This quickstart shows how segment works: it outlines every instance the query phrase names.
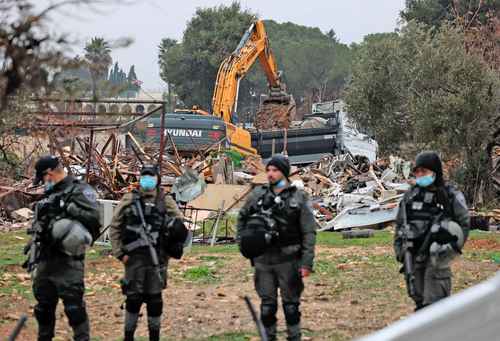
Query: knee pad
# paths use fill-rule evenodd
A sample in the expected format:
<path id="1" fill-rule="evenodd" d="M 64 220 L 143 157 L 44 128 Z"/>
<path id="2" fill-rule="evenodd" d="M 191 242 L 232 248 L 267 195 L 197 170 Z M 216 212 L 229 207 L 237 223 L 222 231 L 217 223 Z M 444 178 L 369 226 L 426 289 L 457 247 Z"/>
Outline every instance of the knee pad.
<path id="1" fill-rule="evenodd" d="M 77 326 L 81 324 L 86 321 L 87 321 L 88 317 L 86 311 L 85 306 L 83 302 L 80 303 L 82 304 L 71 304 L 65 305 L 65 306 L 64 310 L 69 322 L 70 326 Z"/>
<path id="2" fill-rule="evenodd" d="M 139 316 L 139 314 L 137 313 L 131 313 L 127 311 L 125 314 L 125 321 L 124 326 L 125 332 L 135 332 L 136 328 L 137 328 L 137 324 Z"/>
<path id="3" fill-rule="evenodd" d="M 130 295 L 126 297 L 126 311 L 134 314 L 138 314 L 140 311 L 141 306 L 143 302 L 143 297 L 139 295 Z"/>
<path id="4" fill-rule="evenodd" d="M 161 327 L 161 316 L 148 316 L 148 329 L 151 330 L 159 330 Z"/>
<path id="5" fill-rule="evenodd" d="M 163 308 L 163 302 L 161 294 L 156 294 L 158 295 L 152 295 L 147 298 L 147 312 L 149 317 L 156 317 L 161 316 Z"/>
<path id="6" fill-rule="evenodd" d="M 283 305 L 285 317 L 287 324 L 291 325 L 295 325 L 299 323 L 300 321 L 301 314 L 299 309 L 299 305 L 294 303 L 295 304 L 285 304 Z"/>
<path id="7" fill-rule="evenodd" d="M 265 304 L 261 305 L 261 319 L 264 326 L 268 327 L 272 326 L 276 323 L 277 319 L 276 319 L 277 305 L 263 305 Z"/>
<path id="8" fill-rule="evenodd" d="M 55 315 L 56 306 L 40 304 L 37 304 L 34 309 L 34 314 L 36 319 L 40 325 L 50 325 L 54 324 L 56 320 Z"/>

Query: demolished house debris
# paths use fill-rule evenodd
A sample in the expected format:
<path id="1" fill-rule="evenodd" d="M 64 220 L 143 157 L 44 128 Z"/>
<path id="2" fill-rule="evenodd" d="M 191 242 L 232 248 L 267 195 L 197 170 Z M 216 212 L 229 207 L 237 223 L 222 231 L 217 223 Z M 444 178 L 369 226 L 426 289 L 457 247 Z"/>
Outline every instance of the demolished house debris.
<path id="1" fill-rule="evenodd" d="M 255 186 L 267 182 L 265 168 L 261 158 L 255 155 L 245 156 L 228 149 L 222 137 L 216 145 L 194 147 L 194 152 L 188 153 L 182 148 L 177 148 L 175 141 L 163 125 L 160 129 L 164 131 L 158 144 L 144 136 L 139 127 L 147 117 L 162 109 L 165 103 L 152 101 L 158 107 L 145 114 L 108 114 L 98 118 L 77 111 L 61 112 L 48 110 L 47 101 L 43 104 L 47 111 L 38 115 L 29 128 L 32 151 L 23 150 L 22 157 L 25 177 L 22 181 L 0 178 L 0 226 L 25 227 L 30 217 L 30 204 L 41 196 L 43 189 L 33 186 L 29 175 L 38 156 L 49 152 L 59 156 L 69 173 L 75 176 L 85 178 L 98 192 L 102 203 L 114 203 L 136 185 L 142 163 L 159 163 L 162 183 L 166 190 L 172 193 L 184 212 L 188 225 L 193 232 L 193 240 L 211 243 L 233 241 L 235 232 L 234 214 Z M 372 154 L 355 155 L 347 149 L 345 154 L 338 155 L 326 154 L 317 161 L 304 167 L 293 167 L 290 178 L 296 186 L 304 189 L 312 199 L 314 213 L 322 231 L 342 231 L 354 229 L 381 228 L 394 222 L 403 193 L 410 188 L 411 163 L 395 155 L 385 159 L 376 159 Z M 500 225 L 500 209 L 485 213 L 474 213 L 475 219 L 487 229 Z M 492 148 L 492 162 L 498 161 L 498 148 Z M 303 124 L 324 124 L 319 117 Z M 370 236 L 370 232 L 359 235 Z"/>
<path id="2" fill-rule="evenodd" d="M 394 221 L 396 217 L 399 201 L 405 191 L 409 188 L 409 184 L 404 181 L 405 177 L 402 171 L 402 167 L 395 167 L 396 162 L 391 162 L 384 160 L 371 164 L 367 158 L 345 154 L 345 155 L 325 157 L 316 163 L 297 171 L 291 179 L 302 181 L 305 191 L 309 193 L 312 199 L 316 217 L 322 226 L 320 230 L 341 230 L 354 228 L 379 227 Z"/>

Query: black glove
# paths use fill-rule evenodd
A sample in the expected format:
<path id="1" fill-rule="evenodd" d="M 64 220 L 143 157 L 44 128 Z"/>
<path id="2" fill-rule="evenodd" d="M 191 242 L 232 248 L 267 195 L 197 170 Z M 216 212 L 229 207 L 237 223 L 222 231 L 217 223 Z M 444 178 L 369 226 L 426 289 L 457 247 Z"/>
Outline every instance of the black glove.
<path id="1" fill-rule="evenodd" d="M 453 235 L 446 229 L 442 227 L 441 226 L 435 234 L 434 232 L 433 239 L 434 241 L 441 245 L 449 243 L 455 243 L 458 239 L 457 237 Z"/>

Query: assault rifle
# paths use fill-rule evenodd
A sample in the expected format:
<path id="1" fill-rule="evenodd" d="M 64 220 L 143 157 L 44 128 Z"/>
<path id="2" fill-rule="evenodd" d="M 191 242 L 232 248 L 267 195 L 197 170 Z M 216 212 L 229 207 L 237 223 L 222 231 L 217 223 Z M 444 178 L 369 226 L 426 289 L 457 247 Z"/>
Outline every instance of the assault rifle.
<path id="1" fill-rule="evenodd" d="M 428 254 L 430 246 L 434 240 L 434 237 L 439 229 L 439 225 L 444 213 L 438 214 L 433 220 L 431 224 L 426 231 L 425 237 L 419 248 L 415 251 L 415 242 L 416 237 L 415 233 L 411 228 L 407 221 L 406 207 L 402 207 L 402 211 L 403 225 L 399 232 L 402 239 L 403 263 L 403 270 L 407 284 L 407 288 L 408 294 L 411 298 L 415 298 L 416 293 L 415 280 L 415 275 L 413 265 L 413 258 L 426 257 Z"/>
<path id="2" fill-rule="evenodd" d="M 416 295 L 415 276 L 413 265 L 413 255 L 412 251 L 414 247 L 415 234 L 408 223 L 407 218 L 406 205 L 403 204 L 401 207 L 402 213 L 403 225 L 399 232 L 400 236 L 402 240 L 403 262 L 403 266 L 402 271 L 404 271 L 405 279 L 407 283 L 407 288 L 408 294 L 411 298 L 415 298 Z"/>
<path id="3" fill-rule="evenodd" d="M 141 226 L 133 231 L 139 234 L 140 238 L 137 242 L 131 244 L 137 243 L 137 245 L 131 245 L 128 247 L 128 251 L 135 249 L 142 246 L 147 246 L 150 254 L 151 260 L 155 270 L 155 272 L 161 283 L 163 280 L 160 272 L 160 268 L 158 256 L 154 245 L 159 236 L 154 237 L 151 231 L 151 226 L 146 223 L 144 216 L 143 210 L 141 205 L 140 200 L 135 200 L 135 205 L 137 209 L 139 217 L 141 221 Z"/>
<path id="4" fill-rule="evenodd" d="M 42 226 L 39 220 L 40 208 L 41 203 L 40 202 L 35 205 L 35 210 L 32 224 L 27 233 L 32 236 L 30 243 L 26 247 L 24 253 L 28 255 L 28 259 L 26 261 L 23 265 L 24 268 L 26 268 L 28 273 L 32 273 L 35 269 L 39 261 L 40 257 Z"/>

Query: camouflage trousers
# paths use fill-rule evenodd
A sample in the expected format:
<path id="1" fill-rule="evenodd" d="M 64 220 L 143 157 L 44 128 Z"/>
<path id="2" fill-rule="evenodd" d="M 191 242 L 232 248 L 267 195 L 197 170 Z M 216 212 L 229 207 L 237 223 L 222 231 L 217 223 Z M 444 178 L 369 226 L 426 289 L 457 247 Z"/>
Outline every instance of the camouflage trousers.
<path id="1" fill-rule="evenodd" d="M 287 325 L 287 330 L 288 340 L 301 340 L 300 321 L 301 316 L 300 309 L 300 299 L 304 286 L 299 270 L 299 263 L 296 259 L 285 263 L 271 265 L 255 262 L 255 288 L 261 300 L 261 319 L 264 325 L 269 340 L 276 340 L 276 316 L 278 305 L 278 289 L 281 295 L 282 304 Z"/>
<path id="2" fill-rule="evenodd" d="M 72 328 L 74 333 L 74 340 L 79 341 L 88 341 L 90 338 L 90 328 L 84 300 L 84 260 L 74 260 L 68 257 L 62 257 L 39 262 L 33 280 L 33 292 L 37 303 L 34 309 L 34 314 L 38 323 L 38 341 L 53 340 L 56 320 L 56 308 L 60 298 L 63 303 L 65 313 Z"/>
<path id="3" fill-rule="evenodd" d="M 416 310 L 420 309 L 451 295 L 451 269 L 448 267 L 440 268 L 432 267 L 428 261 L 424 262 L 415 262 L 414 266 L 415 272 L 415 281 L 416 297 L 414 299 L 416 306 Z"/>

